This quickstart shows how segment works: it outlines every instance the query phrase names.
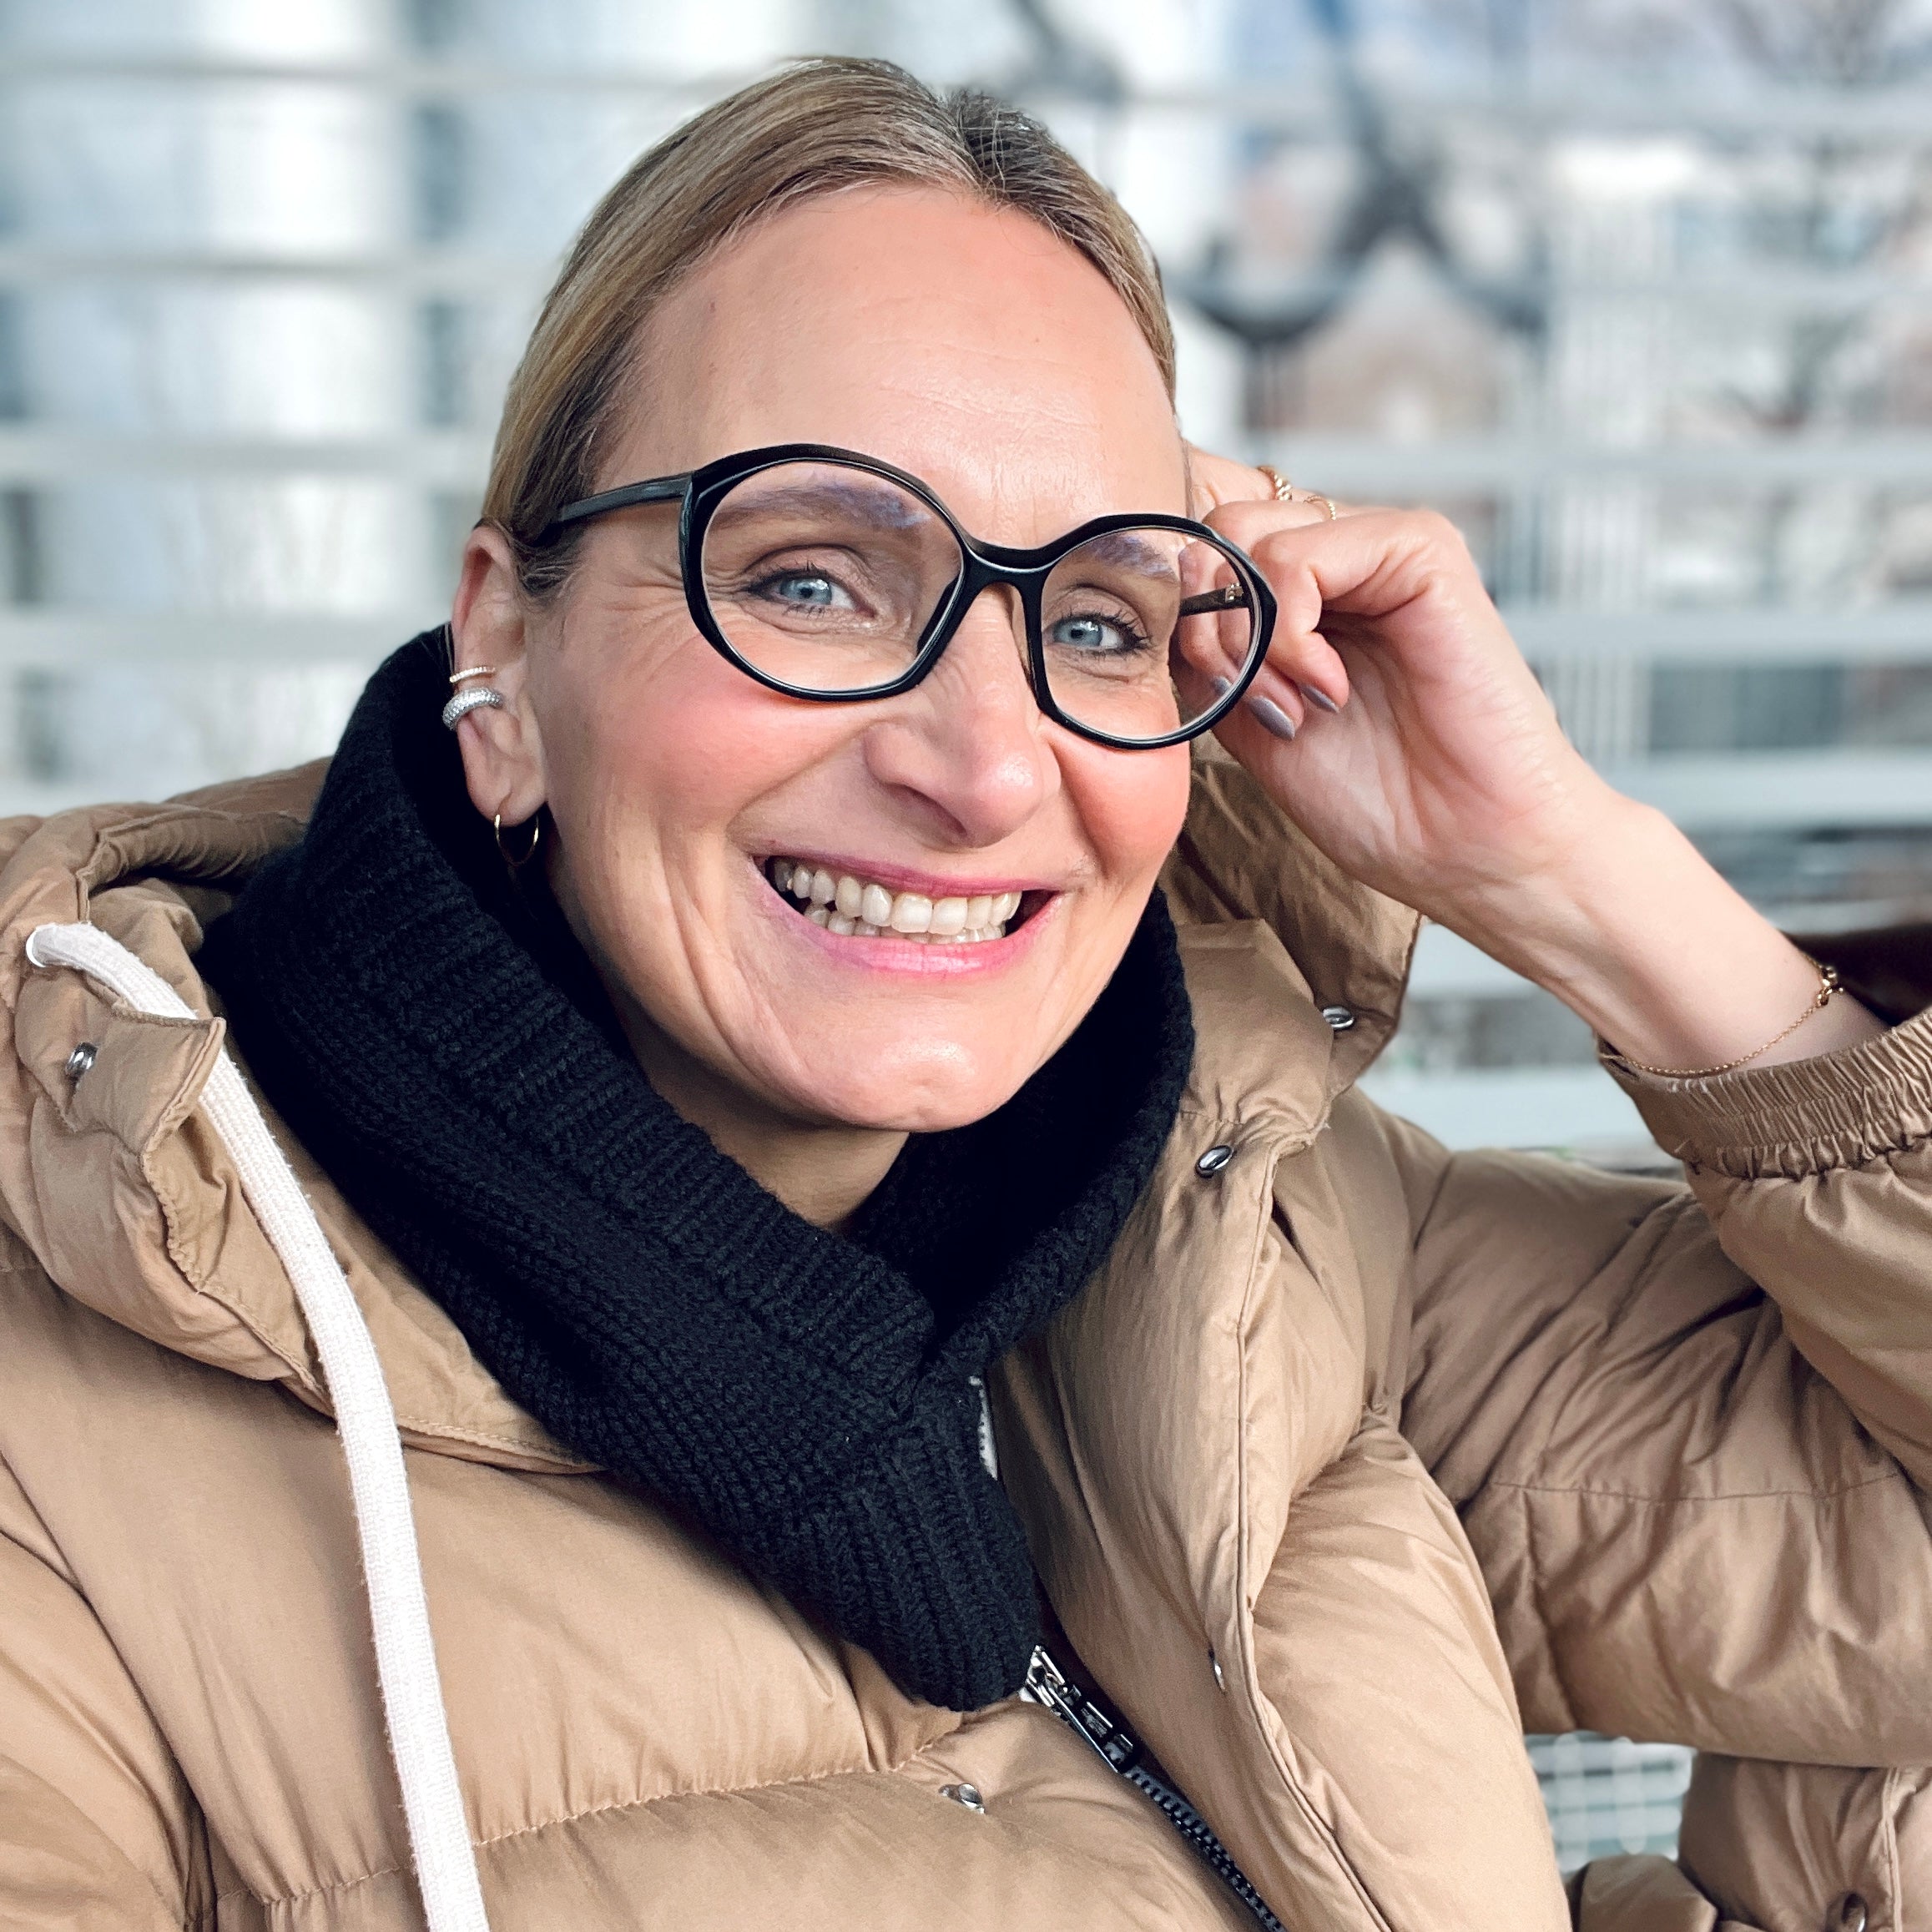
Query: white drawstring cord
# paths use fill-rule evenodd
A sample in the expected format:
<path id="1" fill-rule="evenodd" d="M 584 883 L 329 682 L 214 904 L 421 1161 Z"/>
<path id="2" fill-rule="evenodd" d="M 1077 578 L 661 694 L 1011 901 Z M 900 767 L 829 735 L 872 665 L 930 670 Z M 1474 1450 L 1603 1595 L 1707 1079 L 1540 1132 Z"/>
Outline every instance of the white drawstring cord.
<path id="1" fill-rule="evenodd" d="M 236 1164 L 245 1196 L 288 1274 L 318 1349 L 346 1461 L 390 1743 L 430 1932 L 489 1932 L 440 1687 L 401 1447 L 376 1350 L 342 1270 L 235 1064 L 224 1052 L 209 1077 L 199 1104 Z M 95 926 L 44 924 L 28 936 L 26 956 L 37 967 L 71 966 L 98 981 L 126 1005 L 149 1016 L 197 1018 L 170 986 L 135 956 Z"/>

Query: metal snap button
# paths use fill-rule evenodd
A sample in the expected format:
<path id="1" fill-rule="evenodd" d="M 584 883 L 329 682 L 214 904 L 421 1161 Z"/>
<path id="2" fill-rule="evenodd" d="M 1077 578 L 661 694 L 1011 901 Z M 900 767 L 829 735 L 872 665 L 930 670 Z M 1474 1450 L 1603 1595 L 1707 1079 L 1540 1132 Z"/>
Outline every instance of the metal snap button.
<path id="1" fill-rule="evenodd" d="M 1334 1032 L 1340 1033 L 1350 1029 L 1356 1024 L 1356 1016 L 1349 1007 L 1338 1004 L 1324 1006 L 1319 1015 Z"/>
<path id="2" fill-rule="evenodd" d="M 985 1814 L 986 1808 L 981 1792 L 973 1784 L 962 1783 L 946 1785 L 941 1788 L 940 1795 L 975 1813 Z"/>
<path id="3" fill-rule="evenodd" d="M 64 1071 L 69 1080 L 77 1082 L 94 1066 L 98 1055 L 98 1048 L 94 1043 L 83 1041 L 73 1048 L 65 1060 Z"/>
<path id="4" fill-rule="evenodd" d="M 1201 1154 L 1195 1163 L 1195 1169 L 1198 1174 L 1204 1178 L 1210 1178 L 1218 1174 L 1228 1166 L 1233 1157 L 1233 1148 L 1227 1143 L 1216 1143 Z"/>
<path id="5" fill-rule="evenodd" d="M 1866 1932 L 1869 1914 L 1866 1902 L 1857 1893 L 1848 1893 L 1840 1902 L 1836 1915 L 1827 1932 Z"/>

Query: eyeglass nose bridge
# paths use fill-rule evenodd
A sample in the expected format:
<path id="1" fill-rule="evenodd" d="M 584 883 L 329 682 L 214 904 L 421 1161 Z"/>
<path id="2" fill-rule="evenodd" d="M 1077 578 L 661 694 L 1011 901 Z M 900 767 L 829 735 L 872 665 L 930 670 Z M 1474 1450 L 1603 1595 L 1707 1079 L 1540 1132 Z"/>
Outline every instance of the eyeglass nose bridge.
<path id="1" fill-rule="evenodd" d="M 964 559 L 961 575 L 928 622 L 900 689 L 911 689 L 924 681 L 945 654 L 975 604 L 987 589 L 1010 586 L 1017 592 L 1024 628 L 1020 655 L 1028 688 L 1042 714 L 1090 736 L 1087 728 L 1066 718 L 1051 690 L 1043 634 L 1042 593 L 1052 573 L 1087 539 L 1077 531 L 1048 554 L 976 542 L 942 509 Z M 1185 617 L 1243 608 L 1254 611 L 1258 635 L 1250 650 L 1250 662 L 1234 684 L 1244 690 L 1269 643 L 1274 615 L 1264 583 L 1251 582 L 1245 573 L 1232 583 L 1182 599 L 1177 614 Z"/>
<path id="2" fill-rule="evenodd" d="M 1048 718 L 1057 714 L 1047 686 L 1042 630 L 1042 590 L 1059 557 L 1019 563 L 1006 561 L 995 547 L 976 544 L 955 527 L 962 557 L 962 568 L 950 593 L 936 610 L 917 647 L 905 689 L 921 684 L 945 655 L 974 607 L 987 590 L 1011 588 L 1017 595 L 1021 632 L 1016 639 L 1023 673 L 1037 707 Z"/>

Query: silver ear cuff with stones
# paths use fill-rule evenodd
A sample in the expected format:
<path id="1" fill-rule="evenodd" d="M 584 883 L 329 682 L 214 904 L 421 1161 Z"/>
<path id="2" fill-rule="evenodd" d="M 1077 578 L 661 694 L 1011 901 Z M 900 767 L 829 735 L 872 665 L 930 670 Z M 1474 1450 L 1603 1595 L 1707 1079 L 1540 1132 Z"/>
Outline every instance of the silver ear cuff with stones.
<path id="1" fill-rule="evenodd" d="M 472 712 L 483 709 L 503 709 L 506 702 L 501 693 L 489 687 L 472 685 L 467 689 L 462 688 L 471 680 L 495 676 L 495 667 L 478 667 L 457 672 L 450 676 L 449 683 L 457 688 L 442 709 L 440 719 L 445 727 L 453 731 L 462 719 Z"/>

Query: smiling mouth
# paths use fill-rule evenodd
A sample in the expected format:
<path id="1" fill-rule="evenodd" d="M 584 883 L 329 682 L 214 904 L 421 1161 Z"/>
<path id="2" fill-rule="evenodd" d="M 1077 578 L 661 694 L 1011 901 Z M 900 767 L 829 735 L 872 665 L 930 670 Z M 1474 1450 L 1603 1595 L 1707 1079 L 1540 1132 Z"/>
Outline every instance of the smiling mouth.
<path id="1" fill-rule="evenodd" d="M 783 858 L 773 858 L 762 869 L 769 884 L 800 916 L 837 936 L 894 938 L 933 945 L 976 945 L 1003 938 L 1053 895 L 1013 890 L 994 894 L 934 897 L 911 891 L 898 891 L 877 882 Z"/>

